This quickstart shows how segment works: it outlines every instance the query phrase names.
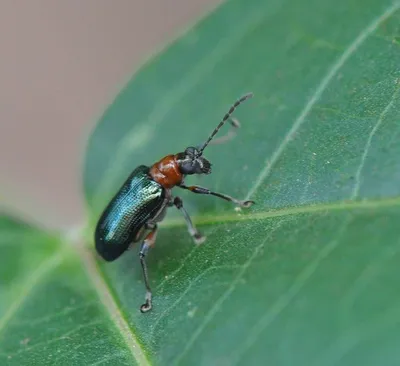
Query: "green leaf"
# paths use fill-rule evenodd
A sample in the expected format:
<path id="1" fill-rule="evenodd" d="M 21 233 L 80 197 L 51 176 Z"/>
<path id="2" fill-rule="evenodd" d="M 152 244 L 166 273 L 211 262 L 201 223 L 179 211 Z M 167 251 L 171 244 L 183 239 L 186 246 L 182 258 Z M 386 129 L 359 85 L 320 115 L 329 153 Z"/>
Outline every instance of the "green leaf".
<path id="1" fill-rule="evenodd" d="M 0 246 L 3 260 L 0 269 L 0 365 L 7 365 L 117 365 L 147 364 L 147 360 L 140 345 L 128 327 L 119 310 L 115 305 L 102 278 L 98 274 L 93 254 L 83 247 L 67 245 L 56 236 L 52 236 L 9 218 L 2 216 L 0 220 Z"/>
<path id="2" fill-rule="evenodd" d="M 399 229 L 400 128 L 398 114 L 400 109 L 399 80 L 400 49 L 396 41 L 399 34 L 399 2 L 371 1 L 367 3 L 342 1 L 284 2 L 259 2 L 231 1 L 174 44 L 157 59 L 143 68 L 108 110 L 91 138 L 86 164 L 85 189 L 94 217 L 137 164 L 147 164 L 205 139 L 232 101 L 243 92 L 254 91 L 256 97 L 237 111 L 243 127 L 235 141 L 227 146 L 208 148 L 207 155 L 214 164 L 214 173 L 211 177 L 190 180 L 239 197 L 251 197 L 258 202 L 249 216 L 240 216 L 226 203 L 207 197 L 194 197 L 182 192 L 186 206 L 208 238 L 206 245 L 194 249 L 176 212 L 160 233 L 157 246 L 149 258 L 150 274 L 155 292 L 155 308 L 151 314 L 143 315 L 137 311 L 144 293 L 136 251 L 130 252 L 114 263 L 101 266 L 133 331 L 138 335 L 154 361 L 161 364 L 258 364 L 266 358 L 272 364 L 391 364 L 400 359 L 398 350 L 400 318 L 398 289 Z"/>
<path id="3" fill-rule="evenodd" d="M 266 363 L 273 365 L 391 365 L 399 363 L 400 321 L 399 269 L 400 251 L 400 125 L 399 121 L 400 103 L 400 2 L 391 0 L 366 0 L 256 1 L 234 0 L 227 2 L 142 68 L 108 109 L 90 138 L 85 164 L 84 186 L 89 208 L 86 248 L 81 239 L 74 245 L 5 219 L 1 223 L 1 242 L 7 260 L 1 276 L 0 341 L 2 364 L 63 364 L 258 365 Z M 144 315 L 138 311 L 145 296 L 137 245 L 113 263 L 104 263 L 93 254 L 93 226 L 102 209 L 134 168 L 204 141 L 237 96 L 252 90 L 256 96 L 234 112 L 243 125 L 237 137 L 226 145 L 208 147 L 205 155 L 213 162 L 213 174 L 206 177 L 191 177 L 187 180 L 239 198 L 253 198 L 257 204 L 247 211 L 236 212 L 228 202 L 176 190 L 207 241 L 200 247 L 193 246 L 180 214 L 172 208 L 162 225 L 155 249 L 148 255 L 149 273 L 154 293 L 154 310 Z"/>
<path id="4" fill-rule="evenodd" d="M 101 268 L 133 332 L 137 334 L 154 364 L 255 365 L 267 363 L 273 365 L 391 365 L 400 362 L 400 300 L 398 280 L 400 273 L 400 122 L 400 48 L 397 41 L 400 34 L 400 2 L 376 0 L 362 1 L 237 1 L 228 2 L 173 44 L 156 59 L 145 65 L 108 109 L 90 139 L 84 179 L 86 194 L 94 220 L 133 169 L 140 164 L 150 165 L 165 155 L 204 141 L 234 100 L 245 92 L 254 91 L 255 97 L 238 108 L 236 115 L 242 124 L 239 135 L 229 144 L 207 148 L 205 156 L 213 162 L 213 175 L 187 180 L 241 198 L 253 198 L 257 204 L 246 212 L 237 212 L 225 201 L 177 190 L 197 225 L 209 238 L 203 246 L 194 248 L 179 213 L 171 209 L 148 260 L 155 299 L 153 312 L 142 316 L 138 310 L 145 293 L 136 248 L 111 264 L 101 263 Z"/>

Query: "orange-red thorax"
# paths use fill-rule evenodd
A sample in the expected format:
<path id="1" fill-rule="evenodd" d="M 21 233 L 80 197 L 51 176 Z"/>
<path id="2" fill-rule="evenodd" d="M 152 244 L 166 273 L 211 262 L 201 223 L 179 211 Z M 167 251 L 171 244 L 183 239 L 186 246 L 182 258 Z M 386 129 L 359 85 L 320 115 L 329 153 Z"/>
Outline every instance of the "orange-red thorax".
<path id="1" fill-rule="evenodd" d="M 150 174 L 154 181 L 158 182 L 160 184 L 165 188 L 170 189 L 177 185 L 181 183 L 183 179 L 183 174 L 180 172 L 178 164 L 176 160 L 176 155 L 167 155 L 159 161 L 154 164 L 150 169 Z"/>

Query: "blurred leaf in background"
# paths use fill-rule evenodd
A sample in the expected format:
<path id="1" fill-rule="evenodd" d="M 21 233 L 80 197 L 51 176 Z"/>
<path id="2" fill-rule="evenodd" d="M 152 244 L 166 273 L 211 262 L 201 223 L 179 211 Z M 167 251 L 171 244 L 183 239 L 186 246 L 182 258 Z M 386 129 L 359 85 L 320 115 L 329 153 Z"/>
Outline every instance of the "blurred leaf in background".
<path id="1" fill-rule="evenodd" d="M 400 296 L 398 279 L 400 274 L 400 125 L 399 121 L 400 103 L 400 2 L 387 0 L 349 1 L 255 1 L 233 0 L 226 3 L 141 69 L 108 109 L 89 140 L 84 173 L 84 187 L 88 205 L 89 226 L 74 239 L 53 237 L 4 217 L 1 241 L 6 265 L 1 269 L 0 356 L 1 364 L 111 364 L 290 365 L 391 365 L 400 363 Z M 144 315 L 138 312 L 144 293 L 137 246 L 115 262 L 103 264 L 93 253 L 92 232 L 95 221 L 109 199 L 138 164 L 150 164 L 168 154 L 203 142 L 237 96 L 252 90 L 256 96 L 235 113 L 242 125 L 239 135 L 230 144 L 210 147 L 205 156 L 213 162 L 213 175 L 189 180 L 234 196 L 253 199 L 258 203 L 247 212 L 236 212 L 230 204 L 214 198 L 179 192 L 192 216 L 209 241 L 194 249 L 180 214 L 171 209 L 160 231 L 156 247 L 149 255 L 150 276 L 155 298 L 153 311 Z"/>

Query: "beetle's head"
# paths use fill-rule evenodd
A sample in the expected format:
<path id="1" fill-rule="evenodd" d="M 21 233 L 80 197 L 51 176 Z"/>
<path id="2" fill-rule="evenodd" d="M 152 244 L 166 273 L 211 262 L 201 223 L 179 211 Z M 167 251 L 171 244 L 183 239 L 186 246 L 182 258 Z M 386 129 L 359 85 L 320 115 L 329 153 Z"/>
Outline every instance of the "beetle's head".
<path id="1" fill-rule="evenodd" d="M 241 103 L 254 95 L 252 93 L 248 93 L 237 100 L 230 108 L 221 121 L 213 131 L 206 141 L 199 148 L 191 147 L 187 147 L 184 152 L 176 154 L 176 157 L 181 173 L 185 175 L 200 174 L 211 174 L 211 163 L 206 159 L 202 156 L 205 149 L 207 147 L 223 125 L 228 121 L 233 112 Z"/>
<path id="2" fill-rule="evenodd" d="M 211 163 L 207 159 L 203 157 L 198 149 L 194 147 L 187 147 L 184 152 L 177 154 L 177 160 L 181 173 L 185 175 L 202 174 L 211 174 Z"/>

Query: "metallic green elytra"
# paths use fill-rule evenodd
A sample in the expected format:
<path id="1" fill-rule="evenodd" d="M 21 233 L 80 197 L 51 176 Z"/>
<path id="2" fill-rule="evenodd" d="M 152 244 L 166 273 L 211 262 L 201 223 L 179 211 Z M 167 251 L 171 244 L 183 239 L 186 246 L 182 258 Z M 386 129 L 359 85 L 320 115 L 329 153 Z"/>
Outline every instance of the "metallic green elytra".
<path id="1" fill-rule="evenodd" d="M 99 220 L 95 232 L 95 243 L 98 253 L 107 261 L 112 261 L 119 257 L 129 246 L 133 242 L 140 236 L 143 226 L 162 209 L 165 198 L 165 191 L 161 185 L 150 178 L 148 174 L 149 167 L 142 165 L 135 169 L 124 183 L 120 189 L 107 206 Z"/>

